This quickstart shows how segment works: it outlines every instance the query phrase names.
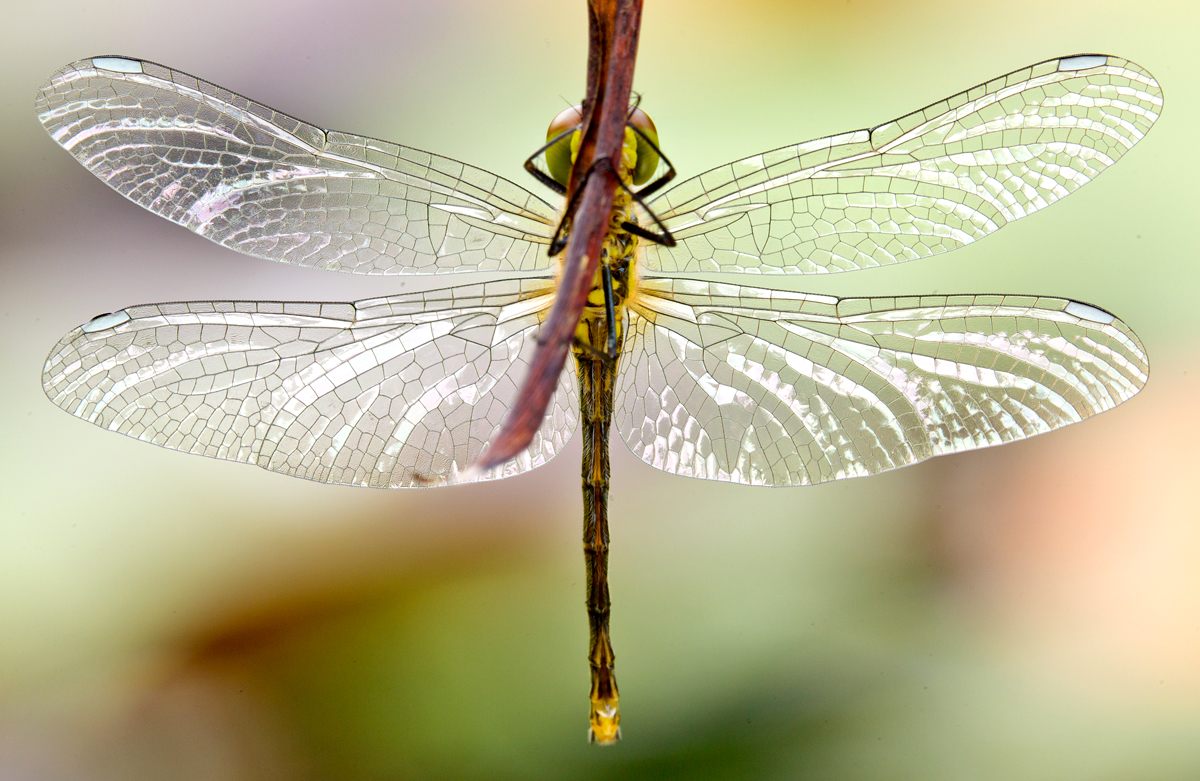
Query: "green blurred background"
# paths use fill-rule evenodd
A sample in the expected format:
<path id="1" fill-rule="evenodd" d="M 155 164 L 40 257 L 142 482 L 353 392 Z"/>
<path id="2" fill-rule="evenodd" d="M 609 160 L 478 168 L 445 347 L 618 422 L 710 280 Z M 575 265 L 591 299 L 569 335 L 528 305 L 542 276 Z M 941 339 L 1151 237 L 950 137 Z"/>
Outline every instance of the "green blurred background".
<path id="1" fill-rule="evenodd" d="M 7 4 L 1 40 L 0 281 L 0 779 L 332 779 L 483 778 L 1176 779 L 1200 777 L 1200 414 L 1196 244 L 1200 13 L 1195 2 L 805 2 L 647 0 L 635 86 L 683 177 L 767 148 L 878 123 L 1038 59 L 1080 52 L 1116 53 L 1144 65 L 1164 84 L 1167 108 L 1156 128 L 1116 168 L 1068 200 L 957 253 L 886 269 L 799 281 L 808 291 L 843 294 L 1002 292 L 1066 295 L 1114 310 L 1141 336 L 1154 366 L 1147 390 L 1113 413 L 1036 440 L 933 462 L 874 478 L 806 489 L 752 489 L 659 474 L 616 444 L 613 459 L 611 592 L 625 741 L 608 751 L 585 745 L 587 676 L 577 441 L 545 469 L 498 483 L 402 493 L 331 487 L 152 447 L 76 421 L 45 400 L 38 380 L 45 355 L 63 333 L 97 314 L 141 302 L 198 299 L 354 299 L 413 289 L 416 280 L 356 278 L 240 257 L 130 205 L 86 172 L 44 134 L 31 109 L 36 88 L 60 65 L 92 54 L 127 54 L 167 63 L 313 122 L 441 152 L 531 185 L 519 167 L 556 112 L 582 95 L 586 37 L 584 0 L 301 1 L 184 3 L 65 0 Z"/>

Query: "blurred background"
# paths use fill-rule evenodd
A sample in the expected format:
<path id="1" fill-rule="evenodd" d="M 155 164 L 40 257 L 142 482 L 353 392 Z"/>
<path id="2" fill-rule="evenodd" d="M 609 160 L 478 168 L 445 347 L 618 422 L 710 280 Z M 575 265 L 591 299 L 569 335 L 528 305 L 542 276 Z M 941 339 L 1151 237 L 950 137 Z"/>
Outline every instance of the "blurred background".
<path id="1" fill-rule="evenodd" d="M 240 257 L 133 206 L 95 179 L 45 136 L 31 109 L 36 88 L 61 65 L 92 54 L 127 54 L 170 64 L 315 123 L 438 151 L 534 187 L 520 167 L 555 113 L 582 96 L 586 42 L 585 0 L 181 1 L 6 3 L 0 79 L 0 395 L 0 780 L 490 778 L 1182 779 L 1200 777 L 1200 351 L 1195 242 L 1200 10 L 1180 0 L 817 2 L 647 0 L 635 85 L 683 177 L 764 149 L 878 123 L 1034 61 L 1079 52 L 1115 53 L 1144 65 L 1164 84 L 1167 108 L 1153 132 L 1114 169 L 1069 199 L 963 251 L 886 269 L 800 281 L 804 290 L 841 295 L 994 292 L 1064 295 L 1112 309 L 1141 335 L 1154 367 L 1146 391 L 1110 414 L 1031 441 L 931 462 L 877 477 L 805 489 L 753 489 L 669 477 L 613 446 L 611 583 L 624 741 L 608 751 L 586 746 L 587 674 L 577 441 L 547 467 L 503 482 L 405 493 L 331 487 L 157 448 L 92 427 L 59 411 L 41 394 L 40 371 L 47 352 L 66 331 L 98 314 L 142 302 L 202 299 L 351 300 L 414 289 L 417 280 L 356 278 Z"/>

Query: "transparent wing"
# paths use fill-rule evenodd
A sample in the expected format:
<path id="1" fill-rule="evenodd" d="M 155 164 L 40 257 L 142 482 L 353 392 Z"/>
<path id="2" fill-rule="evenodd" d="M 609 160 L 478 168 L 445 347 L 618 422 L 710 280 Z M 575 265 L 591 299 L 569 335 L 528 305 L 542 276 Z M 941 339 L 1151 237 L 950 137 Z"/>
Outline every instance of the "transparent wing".
<path id="1" fill-rule="evenodd" d="M 675 474 L 749 484 L 796 485 L 873 474 L 935 456 L 1013 441 L 1073 423 L 1113 407 L 1136 394 L 1148 379 L 1148 360 L 1137 338 L 1122 322 L 1100 309 L 1064 299 L 1024 296 L 978 295 L 840 299 L 688 280 L 645 279 L 637 289 L 615 403 L 614 423 L 633 452 L 651 465 Z"/>
<path id="2" fill-rule="evenodd" d="M 119 57 L 98 57 L 66 65 L 43 86 L 36 101 L 37 114 L 51 137 L 106 183 L 141 206 L 218 243 L 246 254 L 298 265 L 370 274 L 430 273 L 448 271 L 524 271 L 550 268 L 545 249 L 556 222 L 556 209 L 514 183 L 451 159 L 387 142 L 318 128 L 184 73 L 149 62 Z"/>
<path id="3" fill-rule="evenodd" d="M 108 429 L 172 449 L 253 464 L 272 470 L 323 482 L 383 487 L 415 487 L 457 478 L 477 458 L 516 397 L 521 372 L 533 354 L 540 319 L 552 301 L 553 281 L 524 279 L 346 303 L 204 302 L 137 306 L 100 317 L 66 335 L 47 359 L 42 380 L 47 395 L 67 412 Z M 491 479 L 523 472 L 547 462 L 573 434 L 577 419 L 577 395 L 570 372 L 565 371 L 542 427 L 523 457 L 476 478 Z"/>
<path id="4" fill-rule="evenodd" d="M 1043 62 L 999 78 L 882 125 L 762 153 L 707 172 L 676 186 L 648 204 L 679 240 L 677 247 L 645 246 L 643 266 L 649 272 L 704 272 L 803 273 L 834 272 L 889 264 L 945 252 L 974 241 L 1077 190 L 1115 162 L 1148 132 L 1163 108 L 1162 92 L 1153 77 L 1134 63 L 1105 55 L 1082 55 Z"/>

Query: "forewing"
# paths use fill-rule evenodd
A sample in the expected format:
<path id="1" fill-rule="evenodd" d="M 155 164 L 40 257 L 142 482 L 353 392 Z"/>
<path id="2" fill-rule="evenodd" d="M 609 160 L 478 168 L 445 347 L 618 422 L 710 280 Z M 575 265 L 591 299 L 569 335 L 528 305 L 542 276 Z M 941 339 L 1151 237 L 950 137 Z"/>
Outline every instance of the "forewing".
<path id="1" fill-rule="evenodd" d="M 1024 296 L 979 295 L 840 299 L 688 280 L 646 279 L 637 289 L 616 396 L 615 424 L 634 453 L 653 466 L 675 474 L 749 484 L 798 485 L 872 474 L 942 455 L 1013 441 L 1064 426 L 1111 408 L 1136 394 L 1148 379 L 1148 360 L 1136 336 L 1119 320 L 1097 308 L 1064 299 Z"/>
<path id="2" fill-rule="evenodd" d="M 532 447 L 518 459 L 481 475 L 461 473 L 476 460 L 517 395 L 521 375 L 533 353 L 540 319 L 553 299 L 551 281 L 525 279 L 346 303 L 204 302 L 136 306 L 97 318 L 67 335 L 48 357 L 42 378 L 46 394 L 65 411 L 103 427 L 168 448 L 257 465 L 270 470 L 324 482 L 379 487 L 413 487 L 467 479 L 493 479 L 525 471 L 547 462 L 573 434 L 577 419 L 577 395 L 569 372 L 565 372 Z"/>
<path id="3" fill-rule="evenodd" d="M 524 271 L 550 268 L 546 249 L 556 221 L 556 210 L 520 186 L 492 174 L 445 157 L 383 141 L 318 128 L 192 76 L 150 62 L 118 57 L 98 57 L 69 64 L 43 85 L 36 102 L 38 116 L 52 138 L 107 184 L 143 207 L 227 247 L 254 256 L 306 266 L 370 274 L 433 273 L 447 271 Z"/>
<path id="4" fill-rule="evenodd" d="M 1058 200 L 1095 178 L 1145 135 L 1162 111 L 1163 95 L 1154 77 L 1132 62 L 1104 55 L 1082 55 L 1042 62 L 999 78 L 882 125 L 762 153 L 707 172 L 680 184 L 649 203 L 679 242 L 675 248 L 652 244 L 644 249 L 644 268 L 652 273 L 703 272 L 803 273 L 834 272 L 891 264 L 956 249 Z"/>

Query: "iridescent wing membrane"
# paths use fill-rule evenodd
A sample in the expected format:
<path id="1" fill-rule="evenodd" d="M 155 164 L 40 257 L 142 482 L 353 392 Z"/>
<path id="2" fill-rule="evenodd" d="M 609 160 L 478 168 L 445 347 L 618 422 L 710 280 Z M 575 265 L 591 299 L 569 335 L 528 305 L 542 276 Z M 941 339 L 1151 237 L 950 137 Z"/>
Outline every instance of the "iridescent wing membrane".
<path id="1" fill-rule="evenodd" d="M 1146 133 L 1162 109 L 1162 93 L 1149 73 L 1115 56 L 1083 55 L 1036 64 L 884 125 L 756 155 L 687 180 L 650 202 L 680 241 L 676 248 L 642 244 L 643 279 L 633 295 L 613 421 L 642 460 L 671 473 L 753 484 L 792 485 L 871 474 L 938 455 L 1019 439 L 1086 418 L 1132 397 L 1148 379 L 1147 357 L 1133 332 L 1106 311 L 1067 299 L 1000 296 L 840 299 L 656 276 L 676 272 L 809 273 L 883 265 L 954 249 L 1067 195 L 1113 163 Z M 535 345 L 538 323 L 553 299 L 552 279 L 527 278 L 346 304 L 191 303 L 135 307 L 99 318 L 67 335 L 47 360 L 43 381 L 49 397 L 72 414 L 147 441 L 328 482 L 405 488 L 457 478 L 497 430 Z M 50 79 L 38 99 L 39 115 L 52 136 L 108 184 L 152 211 L 243 253 L 292 263 L 366 273 L 545 270 L 556 210 L 520 187 L 483 171 L 429 153 L 314 127 L 180 72 L 127 58 L 97 58 L 72 64 Z M 499 477 L 529 469 L 551 458 L 575 430 L 577 393 L 568 370 L 532 448 L 523 459 L 475 478 Z"/>
<path id="2" fill-rule="evenodd" d="M 550 280 L 513 280 L 347 303 L 207 302 L 137 306 L 99 317 L 68 335 L 53 351 L 44 368 L 43 386 L 58 406 L 97 425 L 173 449 L 258 465 L 271 470 L 325 482 L 381 487 L 417 487 L 454 479 L 477 458 L 517 396 L 520 371 L 531 359 L 541 318 L 553 300 Z M 521 458 L 470 479 L 502 477 L 531 469 L 549 460 L 575 432 L 578 404 L 570 373 L 564 373 L 541 430 Z"/>
<path id="3" fill-rule="evenodd" d="M 551 268 L 545 252 L 558 210 L 512 182 L 448 158 L 383 141 L 318 128 L 192 76 L 149 62 L 118 57 L 81 60 L 60 70 L 40 89 L 35 108 L 49 135 L 107 184 L 143 207 L 227 247 L 254 256 L 306 266 L 370 274 L 437 273 L 449 271 L 533 271 Z"/>
<path id="4" fill-rule="evenodd" d="M 1083 55 L 1047 61 L 1016 71 L 884 124 L 758 154 L 709 171 L 677 185 L 648 204 L 678 239 L 676 247 L 646 246 L 641 267 L 649 273 L 746 272 L 763 274 L 833 272 L 880 266 L 936 254 L 963 246 L 1072 193 L 1115 162 L 1147 133 L 1163 109 L 1162 90 L 1150 74 L 1127 60 L 1100 55 Z"/>
<path id="5" fill-rule="evenodd" d="M 675 474 L 759 485 L 799 485 L 877 473 L 935 456 L 1017 440 L 1076 422 L 1111 408 L 1134 395 L 1148 380 L 1147 357 L 1133 332 L 1113 315 L 1086 304 L 1057 298 L 987 295 L 856 298 L 842 299 L 692 280 L 649 279 L 642 282 L 630 326 L 628 364 L 618 379 L 613 422 L 634 453 L 653 466 Z"/>

